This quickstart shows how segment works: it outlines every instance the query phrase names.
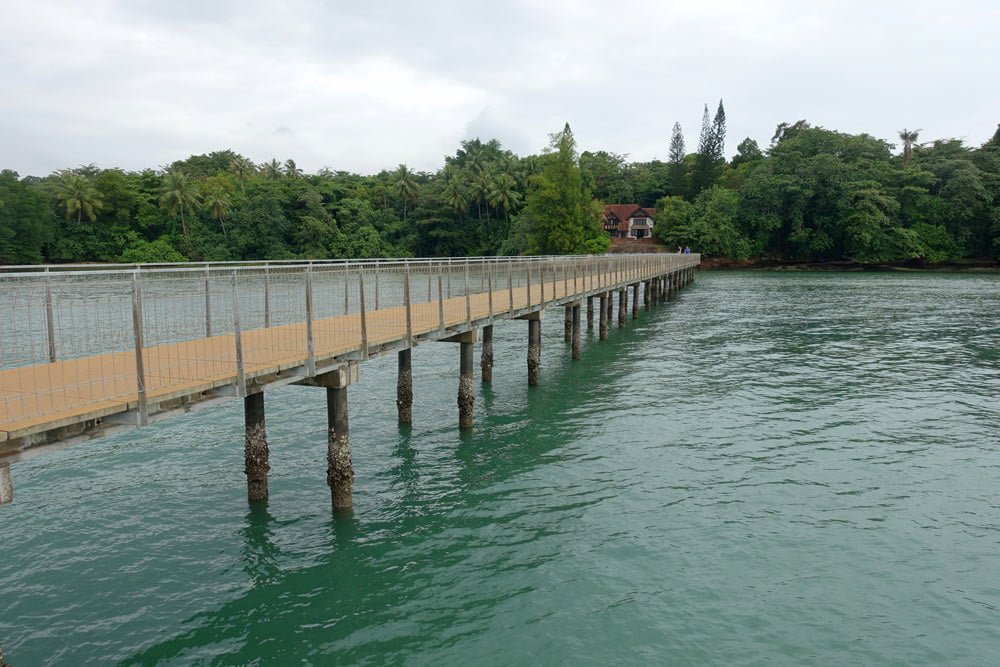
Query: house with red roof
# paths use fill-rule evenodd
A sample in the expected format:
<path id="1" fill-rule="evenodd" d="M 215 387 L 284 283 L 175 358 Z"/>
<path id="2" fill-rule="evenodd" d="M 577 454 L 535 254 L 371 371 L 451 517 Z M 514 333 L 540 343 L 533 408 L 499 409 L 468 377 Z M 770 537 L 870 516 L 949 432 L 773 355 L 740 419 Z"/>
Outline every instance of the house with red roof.
<path id="1" fill-rule="evenodd" d="M 602 222 L 604 228 L 609 234 L 611 238 L 621 238 L 642 239 L 650 236 L 654 225 L 653 218 L 656 209 L 640 207 L 636 204 L 617 204 L 613 205 L 603 205 Z"/>

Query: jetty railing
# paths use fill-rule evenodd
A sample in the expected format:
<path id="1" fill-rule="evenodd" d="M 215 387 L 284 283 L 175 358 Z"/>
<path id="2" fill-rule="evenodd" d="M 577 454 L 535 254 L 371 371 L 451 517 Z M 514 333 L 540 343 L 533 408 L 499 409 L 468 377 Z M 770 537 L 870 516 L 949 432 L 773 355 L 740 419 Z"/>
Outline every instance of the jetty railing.
<path id="1" fill-rule="evenodd" d="M 112 414 L 125 408 L 143 411 L 147 400 L 162 400 L 228 384 L 241 395 L 249 378 L 277 370 L 299 368 L 307 375 L 316 373 L 316 364 L 352 355 L 365 359 L 373 348 L 390 341 L 432 339 L 477 322 L 514 317 L 522 311 L 638 282 L 698 263 L 699 255 L 651 254 L 632 255 L 240 262 L 121 266 L 6 267 L 0 270 L 0 421 L 0 438 L 28 428 L 48 415 Z"/>

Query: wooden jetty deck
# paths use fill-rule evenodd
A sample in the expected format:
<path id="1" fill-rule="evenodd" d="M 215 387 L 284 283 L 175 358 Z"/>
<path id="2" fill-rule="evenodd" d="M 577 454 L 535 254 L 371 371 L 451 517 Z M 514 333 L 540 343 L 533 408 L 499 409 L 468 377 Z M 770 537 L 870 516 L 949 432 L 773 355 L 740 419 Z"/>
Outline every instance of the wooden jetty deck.
<path id="1" fill-rule="evenodd" d="M 463 343 L 463 377 L 471 375 L 471 345 L 479 328 L 488 327 L 490 365 L 492 361 L 492 323 L 512 319 L 536 320 L 545 307 L 567 306 L 567 341 L 575 325 L 578 337 L 580 303 L 600 300 L 603 338 L 614 295 L 619 294 L 620 324 L 628 305 L 628 290 L 632 288 L 632 310 L 638 308 L 640 288 L 645 302 L 661 300 L 690 280 L 699 255 L 620 255 L 600 257 L 531 258 L 443 261 L 371 262 L 280 266 L 280 277 L 302 281 L 306 294 L 300 320 L 273 324 L 259 319 L 240 323 L 241 285 L 248 284 L 241 272 L 261 277 L 261 265 L 162 268 L 102 273 L 106 280 L 129 287 L 121 292 L 131 305 L 131 319 L 114 318 L 124 304 L 118 303 L 99 319 L 116 332 L 82 332 L 98 340 L 84 342 L 97 353 L 58 358 L 55 332 L 61 318 L 53 317 L 52 286 L 84 275 L 78 272 L 31 274 L 17 287 L 46 294 L 24 302 L 44 304 L 47 313 L 32 320 L 47 325 L 29 330 L 33 339 L 14 348 L 48 351 L 49 359 L 16 365 L 0 357 L 0 410 L 0 471 L 9 487 L 9 465 L 37 445 L 77 439 L 102 429 L 139 426 L 195 403 L 254 396 L 270 385 L 297 383 L 346 389 L 360 362 L 374 355 L 400 350 L 400 370 L 409 374 L 409 349 L 425 341 L 445 340 Z M 211 271 L 221 294 L 230 294 L 225 320 L 231 324 L 218 333 L 146 346 L 145 340 L 158 340 L 157 324 L 185 318 L 183 307 L 172 317 L 178 295 L 144 291 L 144 285 L 154 284 L 157 272 L 194 287 Z M 332 292 L 344 291 L 344 315 L 315 316 L 313 289 L 328 284 Z M 206 329 L 211 333 L 213 318 L 209 278 L 205 278 Z M 102 352 L 102 337 L 112 340 L 130 339 L 129 347 Z M 154 323 L 142 312 L 159 301 L 165 306 Z M 444 279 L 459 286 L 459 295 L 446 296 Z M 69 288 L 67 302 L 89 304 Z M 470 267 L 479 278 L 479 289 L 469 285 Z M 428 286 L 420 298 L 413 296 L 415 283 Z M 264 301 L 278 301 L 264 282 Z M 194 289 L 179 298 L 199 299 Z M 271 280 L 270 265 L 262 275 Z M 263 397 L 258 406 L 263 420 Z M 467 418 L 471 424 L 471 397 Z"/>

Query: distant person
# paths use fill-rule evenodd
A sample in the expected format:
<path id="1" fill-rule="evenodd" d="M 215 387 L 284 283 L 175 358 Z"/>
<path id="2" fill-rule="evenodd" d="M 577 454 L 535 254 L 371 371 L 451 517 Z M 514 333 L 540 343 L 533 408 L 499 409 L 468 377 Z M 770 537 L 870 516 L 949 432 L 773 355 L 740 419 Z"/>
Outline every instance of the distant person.
<path id="1" fill-rule="evenodd" d="M 683 253 L 686 254 L 691 254 L 691 250 L 690 247 L 685 247 Z"/>

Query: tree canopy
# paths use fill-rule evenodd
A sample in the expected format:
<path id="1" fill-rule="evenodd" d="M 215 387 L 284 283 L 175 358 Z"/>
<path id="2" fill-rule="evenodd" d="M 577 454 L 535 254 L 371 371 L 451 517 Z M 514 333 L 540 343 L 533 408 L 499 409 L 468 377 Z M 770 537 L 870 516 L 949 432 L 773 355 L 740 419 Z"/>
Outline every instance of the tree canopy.
<path id="1" fill-rule="evenodd" d="M 630 161 L 627 155 L 604 150 L 579 152 L 569 124 L 552 136 L 549 148 L 539 155 L 517 156 L 495 140 L 465 139 L 436 172 L 415 171 L 405 165 L 367 176 L 325 168 L 308 174 L 291 159 L 271 159 L 259 165 L 230 149 L 195 155 L 158 170 L 125 171 L 85 165 L 38 177 L 0 171 L 0 263 L 223 260 L 605 252 L 610 242 L 601 227 L 599 203 L 637 205 L 657 208 L 655 234 L 673 246 L 683 244 L 710 255 L 783 261 L 939 262 L 1000 257 L 1000 129 L 984 128 L 984 143 L 971 147 L 956 139 L 925 140 L 914 130 L 902 130 L 890 142 L 865 134 L 848 134 L 813 126 L 806 120 L 779 123 L 767 148 L 746 137 L 728 162 L 723 155 L 726 117 L 721 100 L 713 118 L 706 104 L 698 150 L 687 154 L 679 122 L 667 136 L 649 138 L 664 151 L 666 160 Z"/>

